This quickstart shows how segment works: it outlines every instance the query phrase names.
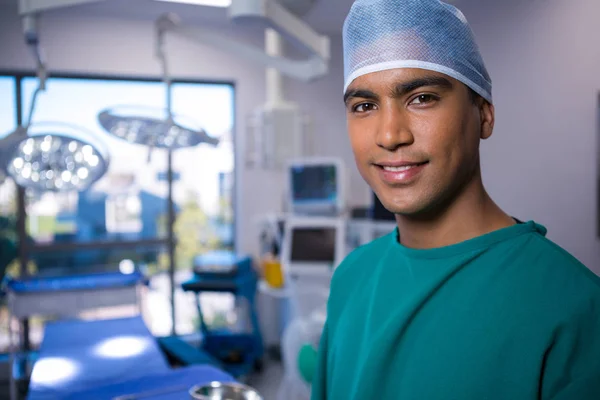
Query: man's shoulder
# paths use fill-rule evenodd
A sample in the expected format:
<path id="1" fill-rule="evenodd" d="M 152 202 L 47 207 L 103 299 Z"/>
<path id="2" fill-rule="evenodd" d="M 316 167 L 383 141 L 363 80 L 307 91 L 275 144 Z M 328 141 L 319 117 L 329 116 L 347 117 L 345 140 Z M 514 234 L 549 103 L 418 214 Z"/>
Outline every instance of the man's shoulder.
<path id="1" fill-rule="evenodd" d="M 554 283 L 553 288 L 557 291 L 561 291 L 570 290 L 574 293 L 578 293 L 588 298 L 592 297 L 600 303 L 600 277 L 587 267 L 568 251 L 551 240 L 542 235 L 534 235 L 532 245 L 534 246 L 535 264 L 540 268 L 539 272 L 546 276 L 547 280 Z"/>

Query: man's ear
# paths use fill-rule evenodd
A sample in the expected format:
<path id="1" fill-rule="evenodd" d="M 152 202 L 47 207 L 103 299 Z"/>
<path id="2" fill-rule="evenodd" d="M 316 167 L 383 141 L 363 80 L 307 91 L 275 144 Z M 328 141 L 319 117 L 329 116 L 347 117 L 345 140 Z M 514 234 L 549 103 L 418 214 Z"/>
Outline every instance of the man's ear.
<path id="1" fill-rule="evenodd" d="M 494 106 L 484 99 L 480 100 L 479 108 L 481 120 L 481 132 L 480 137 L 484 140 L 489 138 L 492 134 L 494 126 L 495 120 L 495 110 Z"/>

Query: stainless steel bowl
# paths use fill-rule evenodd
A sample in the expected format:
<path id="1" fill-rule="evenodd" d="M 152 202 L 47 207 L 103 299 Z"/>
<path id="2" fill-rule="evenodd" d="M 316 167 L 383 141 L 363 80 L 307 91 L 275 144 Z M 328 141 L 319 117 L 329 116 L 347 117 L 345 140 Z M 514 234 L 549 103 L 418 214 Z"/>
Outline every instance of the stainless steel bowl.
<path id="1" fill-rule="evenodd" d="M 192 400 L 263 400 L 256 390 L 248 386 L 237 383 L 221 382 L 215 381 L 208 384 L 195 386 L 189 391 Z"/>

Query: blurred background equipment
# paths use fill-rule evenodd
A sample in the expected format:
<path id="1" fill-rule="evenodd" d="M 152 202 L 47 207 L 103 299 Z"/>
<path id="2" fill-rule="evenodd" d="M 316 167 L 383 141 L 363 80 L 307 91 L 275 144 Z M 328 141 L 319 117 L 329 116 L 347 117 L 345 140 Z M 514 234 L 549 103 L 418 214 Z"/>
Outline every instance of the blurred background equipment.
<path id="1" fill-rule="evenodd" d="M 282 102 L 275 86 L 281 83 L 281 74 L 308 82 L 327 74 L 329 58 L 329 39 L 315 32 L 295 14 L 307 12 L 313 1 L 290 3 L 293 13 L 283 5 L 271 0 L 234 0 L 228 10 L 232 22 L 258 21 L 264 24 L 269 43 L 265 50 L 236 41 L 207 29 L 186 28 L 175 14 L 164 14 L 155 21 L 155 54 L 161 64 L 166 106 L 157 108 L 134 103 L 109 106 L 98 112 L 97 122 L 109 135 L 103 137 L 70 124 L 32 123 L 39 94 L 46 90 L 47 72 L 38 47 L 37 21 L 40 14 L 73 6 L 109 2 L 100 0 L 19 0 L 19 13 L 22 19 L 25 37 L 36 58 L 39 85 L 33 94 L 27 120 L 0 142 L 0 159 L 3 175 L 9 175 L 19 187 L 17 231 L 19 238 L 16 249 L 6 242 L 7 265 L 18 255 L 20 262 L 19 275 L 6 280 L 10 322 L 13 316 L 22 320 L 17 357 L 19 382 L 27 382 L 30 374 L 29 398 L 45 397 L 50 392 L 59 397 L 73 395 L 88 398 L 94 385 L 98 386 L 94 392 L 108 396 L 117 392 L 150 393 L 166 372 L 162 352 L 169 363 L 191 367 L 195 364 L 213 365 L 195 377 L 200 382 L 210 380 L 227 382 L 235 378 L 241 379 L 261 367 L 264 346 L 254 300 L 258 281 L 251 257 L 230 251 L 233 260 L 224 263 L 206 259 L 210 254 L 197 254 L 193 279 L 183 283 L 180 288 L 195 295 L 200 323 L 201 345 L 194 357 L 181 357 L 181 348 L 190 342 L 176 335 L 176 251 L 179 239 L 176 235 L 177 210 L 175 204 L 174 184 L 179 178 L 174 170 L 174 150 L 184 151 L 203 143 L 215 147 L 221 146 L 221 139 L 187 116 L 176 114 L 173 109 L 173 85 L 165 49 L 166 34 L 171 33 L 245 57 L 268 68 L 269 90 L 272 95 L 264 120 L 270 119 L 272 139 L 278 136 L 278 163 L 288 158 L 281 137 L 292 124 L 301 126 L 303 118 L 295 105 Z M 145 330 L 144 322 L 137 316 L 132 319 L 80 320 L 73 323 L 61 320 L 73 317 L 80 318 L 91 310 L 127 305 L 146 289 L 145 267 L 126 258 L 118 262 L 118 271 L 50 277 L 27 277 L 28 254 L 77 249 L 74 243 L 27 244 L 27 196 L 43 196 L 50 192 L 64 193 L 67 200 L 75 191 L 80 194 L 74 198 L 80 209 L 83 200 L 106 201 L 103 210 L 97 209 L 97 216 L 106 220 L 100 229 L 108 235 L 114 232 L 137 232 L 144 223 L 135 220 L 146 208 L 137 188 L 119 189 L 106 196 L 99 196 L 91 189 L 108 171 L 111 157 L 103 141 L 113 141 L 148 147 L 148 162 L 163 149 L 167 154 L 165 181 L 167 188 L 166 239 L 90 242 L 80 248 L 95 251 L 126 245 L 133 250 L 148 245 L 167 245 L 170 303 L 171 335 L 161 339 L 159 349 Z M 234 295 L 240 321 L 246 320 L 252 329 L 243 332 L 210 329 L 205 321 L 199 295 L 204 292 L 228 292 Z M 29 322 L 37 316 L 59 320 L 49 326 L 43 340 L 43 352 L 37 359 L 30 354 Z M 111 384 L 119 368 L 135 361 L 141 353 L 146 357 L 141 363 L 157 368 L 136 369 L 136 375 L 121 375 L 128 385 L 118 389 Z M 308 53 L 308 59 L 286 58 L 278 49 L 283 38 L 288 39 Z M 60 338 L 66 332 L 81 335 L 86 339 L 67 345 Z M 283 270 L 273 268 L 270 283 L 283 285 Z M 188 381 L 184 367 L 177 376 L 169 375 L 170 379 Z M 299 138 L 302 131 L 287 133 L 288 138 Z M 49 268 L 58 270 L 71 261 L 59 260 L 59 266 Z M 17 399 L 17 389 L 11 384 L 11 398 Z M 136 314 L 142 314 L 144 306 L 137 304 Z M 132 337 L 124 337 L 125 331 L 137 334 Z M 34 361 L 33 370 L 29 370 L 29 360 Z M 118 350 L 113 344 L 124 344 Z M 155 375 L 152 381 L 144 375 Z M 222 369 L 230 374 L 217 374 Z M 287 146 L 296 150 L 302 146 Z M 128 224 L 120 223 L 124 216 Z"/>

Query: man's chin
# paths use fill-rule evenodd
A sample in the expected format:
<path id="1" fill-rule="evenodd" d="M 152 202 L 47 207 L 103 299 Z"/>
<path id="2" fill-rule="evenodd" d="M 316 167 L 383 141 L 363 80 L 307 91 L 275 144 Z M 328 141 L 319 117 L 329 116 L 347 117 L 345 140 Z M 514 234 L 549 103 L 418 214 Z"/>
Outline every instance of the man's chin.
<path id="1" fill-rule="evenodd" d="M 390 203 L 382 202 L 383 206 L 390 212 L 396 215 L 401 216 L 410 216 L 419 213 L 420 209 L 418 206 L 410 204 L 406 204 Z"/>
<path id="2" fill-rule="evenodd" d="M 396 215 L 396 217 L 414 219 L 428 219 L 430 215 L 429 208 L 422 202 L 415 202 L 417 201 L 409 203 L 407 202 L 402 203 L 394 202 L 382 202 L 383 206 L 390 212 Z"/>

